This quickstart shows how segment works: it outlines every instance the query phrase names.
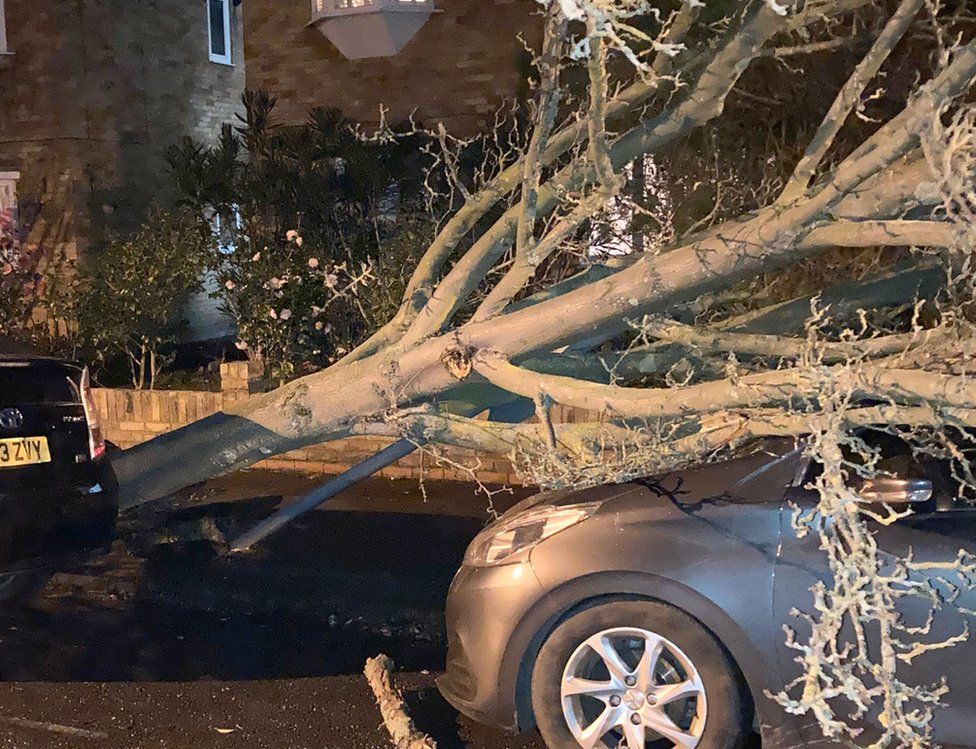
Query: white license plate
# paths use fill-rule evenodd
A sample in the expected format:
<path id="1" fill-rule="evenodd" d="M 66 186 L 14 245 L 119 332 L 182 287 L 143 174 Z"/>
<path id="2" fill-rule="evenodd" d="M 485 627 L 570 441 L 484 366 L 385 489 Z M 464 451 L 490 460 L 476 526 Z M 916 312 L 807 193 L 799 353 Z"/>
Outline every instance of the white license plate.
<path id="1" fill-rule="evenodd" d="M 35 437 L 11 438 L 0 439 L 0 468 L 15 467 L 27 465 L 40 464 L 51 462 L 51 457 L 47 437 Z"/>

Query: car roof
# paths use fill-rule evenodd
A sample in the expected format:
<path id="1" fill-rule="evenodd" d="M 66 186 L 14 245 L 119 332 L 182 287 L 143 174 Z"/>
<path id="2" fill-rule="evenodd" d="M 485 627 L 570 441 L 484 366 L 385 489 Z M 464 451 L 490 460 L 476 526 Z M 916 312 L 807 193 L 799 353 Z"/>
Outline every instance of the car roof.
<path id="1" fill-rule="evenodd" d="M 44 364 L 57 364 L 80 369 L 80 365 L 72 361 L 46 355 L 34 346 L 4 335 L 0 335 L 0 363 L 25 362 Z"/>
<path id="2" fill-rule="evenodd" d="M 4 335 L 0 335 L 0 358 L 42 358 L 42 354 L 34 347 L 27 344 Z"/>

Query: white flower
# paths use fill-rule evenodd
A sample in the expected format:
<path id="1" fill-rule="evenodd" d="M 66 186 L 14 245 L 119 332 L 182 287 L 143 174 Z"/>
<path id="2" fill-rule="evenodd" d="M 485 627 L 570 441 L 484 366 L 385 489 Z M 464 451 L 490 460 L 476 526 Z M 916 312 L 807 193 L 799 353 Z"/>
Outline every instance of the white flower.
<path id="1" fill-rule="evenodd" d="M 575 0 L 560 0 L 561 10 L 568 20 L 582 20 L 585 16 L 585 12 Z"/>
<path id="2" fill-rule="evenodd" d="M 337 275 L 329 273 L 325 278 L 324 281 L 325 286 L 330 289 L 335 289 L 338 283 L 338 279 Z"/>
<path id="3" fill-rule="evenodd" d="M 289 319 L 292 315 L 291 310 L 286 308 L 282 310 L 278 316 L 280 320 L 285 321 Z"/>
<path id="4" fill-rule="evenodd" d="M 228 290 L 232 290 L 234 289 L 236 285 L 232 280 L 228 280 L 227 282 L 226 280 L 225 286 Z"/>
<path id="5" fill-rule="evenodd" d="M 324 329 L 324 323 L 320 321 L 317 321 L 314 326 L 316 330 L 321 331 Z"/>
<path id="6" fill-rule="evenodd" d="M 295 230 L 289 230 L 286 234 L 286 240 L 291 241 L 295 240 L 299 233 Z"/>
<path id="7" fill-rule="evenodd" d="M 286 281 L 273 276 L 267 283 L 270 288 L 276 290 L 281 289 L 285 285 Z"/>
<path id="8" fill-rule="evenodd" d="M 308 260 L 308 266 L 313 269 L 318 268 L 320 263 L 319 259 L 313 257 Z"/>
<path id="9" fill-rule="evenodd" d="M 296 236 L 294 240 L 297 246 L 300 247 L 303 245 L 303 238 L 299 235 L 300 236 Z"/>
<path id="10" fill-rule="evenodd" d="M 273 319 L 278 319 L 278 315 L 276 311 L 272 308 L 269 311 L 269 316 Z"/>
<path id="11" fill-rule="evenodd" d="M 261 252 L 258 252 L 253 255 L 252 260 L 253 262 L 257 262 L 260 261 L 261 257 Z"/>

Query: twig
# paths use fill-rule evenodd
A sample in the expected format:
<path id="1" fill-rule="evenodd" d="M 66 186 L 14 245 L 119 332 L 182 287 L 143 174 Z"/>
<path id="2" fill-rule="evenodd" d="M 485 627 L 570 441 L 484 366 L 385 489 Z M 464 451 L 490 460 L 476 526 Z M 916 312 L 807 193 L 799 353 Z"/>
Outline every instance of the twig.
<path id="1" fill-rule="evenodd" d="M 103 732 L 84 729 L 58 724 L 46 722 L 34 721 L 22 718 L 5 716 L 0 716 L 0 723 L 4 723 L 16 727 L 37 730 L 41 730 L 64 735 L 90 739 L 107 739 L 108 735 Z"/>

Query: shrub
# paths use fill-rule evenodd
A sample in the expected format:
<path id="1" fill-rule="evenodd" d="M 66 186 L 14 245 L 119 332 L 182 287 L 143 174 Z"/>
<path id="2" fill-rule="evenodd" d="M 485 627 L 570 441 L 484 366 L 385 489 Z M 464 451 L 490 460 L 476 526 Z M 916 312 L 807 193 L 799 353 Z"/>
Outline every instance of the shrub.
<path id="1" fill-rule="evenodd" d="M 75 316 L 79 337 L 103 365 L 120 356 L 126 361 L 134 388 L 154 387 L 159 371 L 170 361 L 166 349 L 175 341 L 183 326 L 181 308 L 188 294 L 199 289 L 204 271 L 212 262 L 215 246 L 212 235 L 202 230 L 196 216 L 185 210 L 171 212 L 155 208 L 141 227 L 129 237 L 111 237 L 103 249 L 87 258 L 78 278 Z"/>
<path id="2" fill-rule="evenodd" d="M 275 98 L 262 92 L 247 92 L 240 128 L 225 127 L 217 146 L 205 147 L 187 138 L 168 152 L 168 160 L 185 205 L 217 232 L 222 249 L 214 269 L 220 281 L 215 297 L 237 326 L 237 345 L 251 358 L 264 361 L 271 377 L 281 380 L 327 365 L 366 338 L 400 301 L 406 280 L 434 228 L 423 197 L 426 159 L 416 138 L 363 140 L 337 110 L 314 109 L 305 125 L 287 128 L 272 125 Z"/>
<path id="3" fill-rule="evenodd" d="M 290 379 L 303 364 L 307 367 L 314 361 L 331 361 L 347 351 L 340 343 L 350 337 L 350 330 L 357 327 L 357 315 L 349 315 L 357 307 L 359 294 L 374 279 L 372 263 L 348 261 L 336 264 L 318 257 L 317 249 L 307 246 L 296 230 L 286 232 L 283 241 L 266 244 L 252 253 L 250 243 L 224 253 L 216 273 L 220 284 L 217 294 L 223 308 L 237 323 L 237 346 L 251 358 L 265 363 L 268 375 L 281 381 Z M 341 321 L 346 330 L 336 330 Z"/>
<path id="4" fill-rule="evenodd" d="M 17 227 L 13 209 L 0 210 L 0 316 L 5 334 L 24 338 L 29 337 L 33 327 L 33 313 L 43 289 L 42 279 L 38 269 L 38 253 L 29 251 L 23 241 L 23 231 Z"/>

